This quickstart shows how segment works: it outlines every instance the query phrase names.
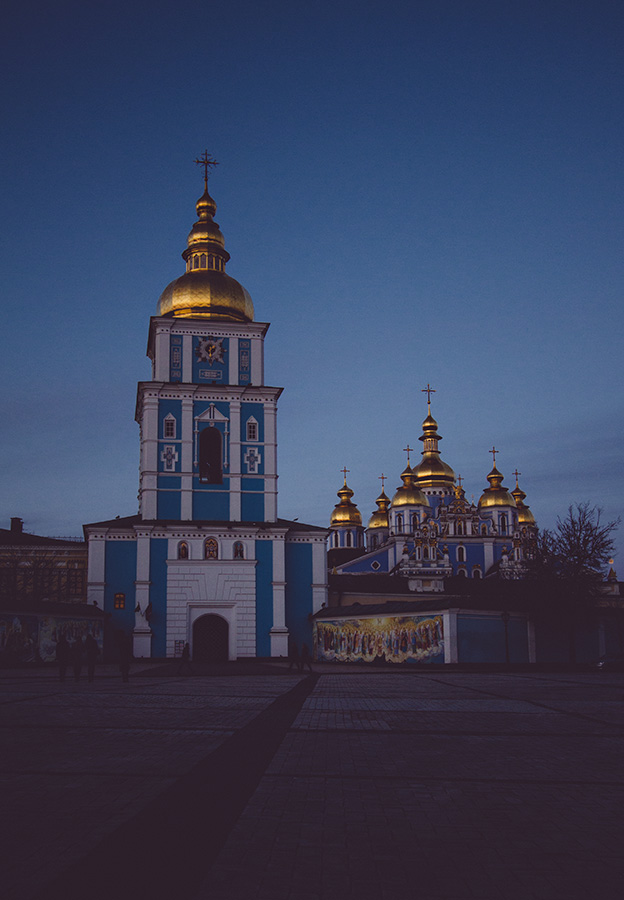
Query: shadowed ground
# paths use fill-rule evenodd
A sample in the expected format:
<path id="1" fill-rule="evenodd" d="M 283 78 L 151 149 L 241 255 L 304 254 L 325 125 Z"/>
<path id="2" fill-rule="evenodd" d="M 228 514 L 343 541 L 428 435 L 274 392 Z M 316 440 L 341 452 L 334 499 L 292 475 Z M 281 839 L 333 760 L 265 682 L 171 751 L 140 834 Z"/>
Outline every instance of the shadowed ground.
<path id="1" fill-rule="evenodd" d="M 493 898 L 619 898 L 622 894 L 624 675 L 589 673 L 468 673 L 435 669 L 375 671 L 316 665 L 314 675 L 289 673 L 285 664 L 249 663 L 176 676 L 174 666 L 136 666 L 129 684 L 122 684 L 114 667 L 100 667 L 94 683 L 58 683 L 54 670 L 0 672 L 0 716 L 2 806 L 6 835 L 2 845 L 2 885 L 5 898 L 57 897 L 72 898 L 178 897 L 223 900 L 332 900 L 336 898 Z"/>

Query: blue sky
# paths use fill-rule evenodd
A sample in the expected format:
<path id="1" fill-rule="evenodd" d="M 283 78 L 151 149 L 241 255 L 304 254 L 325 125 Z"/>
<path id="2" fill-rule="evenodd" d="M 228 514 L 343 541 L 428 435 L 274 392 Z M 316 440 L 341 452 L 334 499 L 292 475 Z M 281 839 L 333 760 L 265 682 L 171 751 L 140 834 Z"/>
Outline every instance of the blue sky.
<path id="1" fill-rule="evenodd" d="M 571 503 L 589 500 L 613 519 L 623 513 L 622 268 L 623 6 L 615 2 L 479 2 L 301 3 L 230 0 L 229 4 L 44 2 L 25 2 L 6 15 L 2 43 L 5 139 L 2 144 L 3 397 L 2 520 L 18 514 L 31 532 L 79 535 L 82 523 L 136 512 L 139 431 L 134 421 L 136 382 L 150 378 L 145 351 L 148 323 L 163 287 L 184 270 L 180 257 L 202 187 L 201 172 L 192 162 L 205 148 L 221 162 L 209 184 L 231 259 L 228 269 L 252 294 L 258 320 L 272 322 L 266 344 L 266 381 L 285 387 L 279 414 L 280 515 L 320 524 L 328 522 L 344 465 L 365 521 L 373 509 L 382 470 L 389 478 L 387 492 L 398 486 L 407 444 L 418 446 L 428 381 L 436 390 L 431 408 L 440 426 L 442 453 L 477 500 L 487 483 L 493 443 L 508 487 L 515 468 L 539 524 L 550 527 Z"/>

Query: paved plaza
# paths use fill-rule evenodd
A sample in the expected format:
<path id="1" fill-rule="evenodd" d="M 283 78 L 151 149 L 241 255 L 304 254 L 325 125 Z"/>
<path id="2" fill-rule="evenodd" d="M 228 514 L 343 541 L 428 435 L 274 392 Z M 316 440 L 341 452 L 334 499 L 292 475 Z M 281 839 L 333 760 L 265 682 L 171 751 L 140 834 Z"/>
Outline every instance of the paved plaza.
<path id="1" fill-rule="evenodd" d="M 483 674 L 436 669 L 379 670 L 315 666 L 314 674 L 290 674 L 285 665 L 251 664 L 178 677 L 173 666 L 135 666 L 130 682 L 124 685 L 114 667 L 101 666 L 93 683 L 58 682 L 54 669 L 0 672 L 2 759 L 1 776 L 3 833 L 0 895 L 9 900 L 37 898 L 223 900 L 381 900 L 414 897 L 431 900 L 620 898 L 624 893 L 624 776 L 621 757 L 624 732 L 624 675 L 588 672 Z"/>

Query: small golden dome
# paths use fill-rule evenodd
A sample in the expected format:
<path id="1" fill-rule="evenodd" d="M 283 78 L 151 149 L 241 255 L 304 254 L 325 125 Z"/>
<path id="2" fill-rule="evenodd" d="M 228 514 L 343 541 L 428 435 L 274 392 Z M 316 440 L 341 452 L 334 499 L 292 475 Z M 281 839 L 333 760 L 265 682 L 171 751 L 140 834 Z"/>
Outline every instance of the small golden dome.
<path id="1" fill-rule="evenodd" d="M 518 479 L 516 474 L 516 487 L 511 493 L 515 500 L 518 511 L 518 524 L 523 525 L 534 525 L 536 524 L 534 516 L 529 507 L 523 502 L 526 497 L 526 493 L 519 488 Z"/>
<path id="2" fill-rule="evenodd" d="M 249 294 L 237 281 L 225 273 L 225 266 L 230 257 L 224 246 L 224 238 L 213 218 L 217 206 L 206 189 L 196 205 L 198 220 L 193 226 L 188 236 L 187 247 L 182 254 L 187 266 L 186 273 L 169 284 L 162 293 L 158 303 L 157 315 L 190 318 L 206 318 L 223 321 L 249 322 L 254 320 L 253 304 Z"/>
<path id="3" fill-rule="evenodd" d="M 345 475 L 343 487 L 336 493 L 340 500 L 332 512 L 330 520 L 330 526 L 350 524 L 353 525 L 362 525 L 362 521 L 360 512 L 355 504 L 350 500 L 354 493 L 347 485 Z"/>
<path id="4" fill-rule="evenodd" d="M 437 433 L 438 424 L 432 416 L 428 406 L 428 414 L 423 423 L 423 433 L 419 439 L 423 443 L 422 460 L 420 464 L 413 469 L 416 483 L 420 487 L 453 487 L 455 480 L 455 474 L 452 468 L 440 458 L 440 452 L 438 448 L 438 443 L 443 437 Z"/>
<path id="5" fill-rule="evenodd" d="M 383 489 L 376 501 L 378 508 L 371 516 L 368 525 L 368 529 L 389 529 L 389 521 L 388 510 L 390 503 L 390 501 Z"/>
<path id="6" fill-rule="evenodd" d="M 429 502 L 426 496 L 414 482 L 414 470 L 408 465 L 401 475 L 403 483 L 397 490 L 391 501 L 391 507 L 394 509 L 400 507 L 424 506 L 429 507 Z"/>
<path id="7" fill-rule="evenodd" d="M 502 484 L 503 476 L 494 464 L 492 471 L 488 474 L 487 479 L 490 483 L 490 487 L 485 489 L 479 501 L 478 505 L 479 509 L 484 509 L 498 507 L 516 507 L 516 502 L 514 498 Z"/>

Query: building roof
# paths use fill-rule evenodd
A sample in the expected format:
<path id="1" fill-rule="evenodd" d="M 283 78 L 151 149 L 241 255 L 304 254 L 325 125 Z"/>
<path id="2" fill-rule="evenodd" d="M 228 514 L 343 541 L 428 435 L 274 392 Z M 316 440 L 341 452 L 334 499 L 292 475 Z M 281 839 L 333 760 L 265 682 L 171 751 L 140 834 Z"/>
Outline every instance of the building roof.
<path id="1" fill-rule="evenodd" d="M 132 516 L 121 517 L 83 525 L 84 529 L 95 528 L 117 527 L 121 529 L 132 529 L 136 527 L 151 527 L 155 528 L 172 527 L 208 530 L 226 529 L 232 527 L 240 529 L 251 528 L 262 530 L 269 530 L 273 528 L 284 528 L 290 531 L 303 532 L 313 531 L 326 534 L 328 529 L 323 527 L 296 521 L 279 518 L 274 522 L 268 522 L 246 521 L 234 522 L 227 520 L 186 520 L 168 519 L 146 520 L 137 514 Z"/>
<path id="2" fill-rule="evenodd" d="M 0 529 L 0 546 L 31 547 L 44 546 L 48 546 L 56 548 L 84 548 L 84 541 L 79 539 L 73 540 L 74 539 L 53 538 L 31 534 L 21 531 L 5 529 Z"/>

